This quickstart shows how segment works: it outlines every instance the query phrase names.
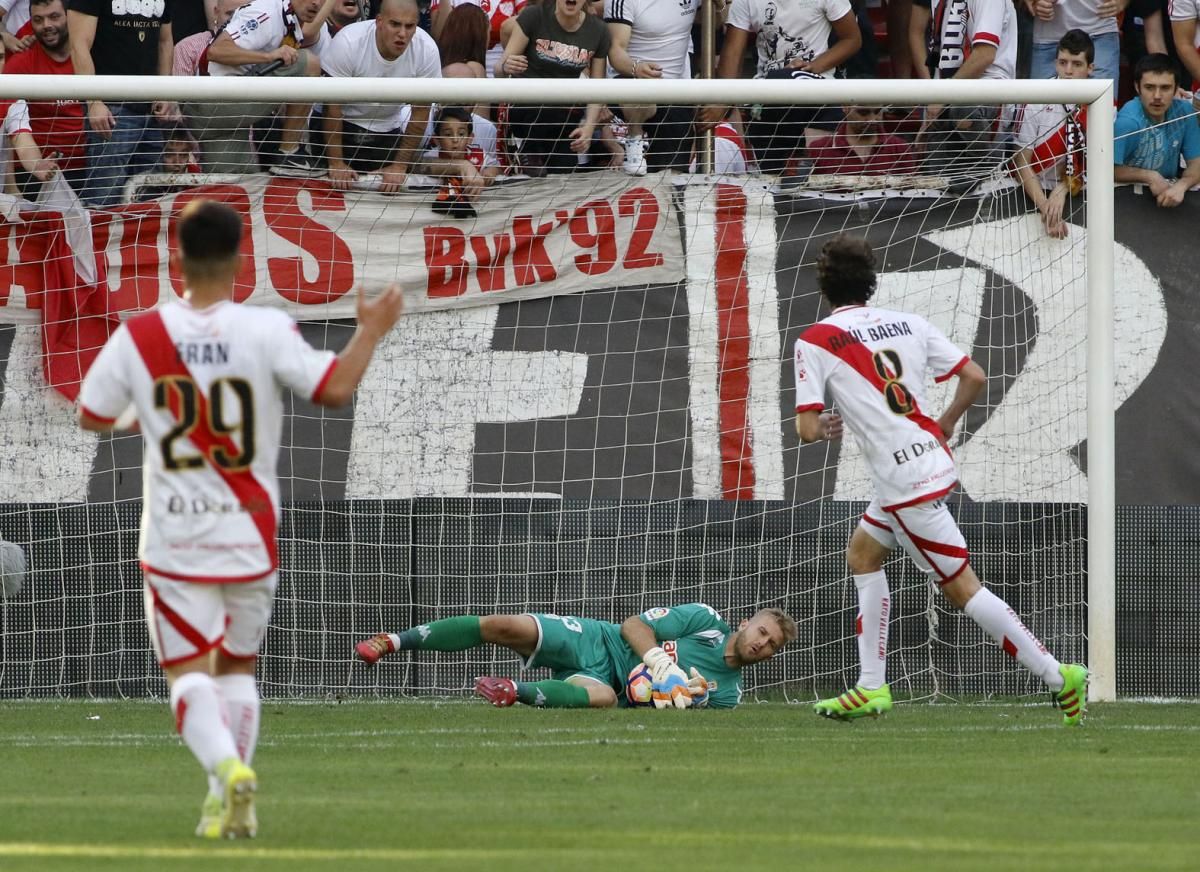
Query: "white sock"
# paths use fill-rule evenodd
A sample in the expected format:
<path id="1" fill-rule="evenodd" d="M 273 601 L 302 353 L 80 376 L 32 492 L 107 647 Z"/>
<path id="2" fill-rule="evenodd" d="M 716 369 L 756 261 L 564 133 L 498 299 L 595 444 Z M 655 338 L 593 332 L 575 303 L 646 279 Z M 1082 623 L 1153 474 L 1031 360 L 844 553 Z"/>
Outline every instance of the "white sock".
<path id="1" fill-rule="evenodd" d="M 885 572 L 881 570 L 871 573 L 853 576 L 857 591 L 859 612 L 856 623 L 857 639 L 861 672 L 857 686 L 869 690 L 879 689 L 886 681 L 886 670 L 890 593 Z"/>
<path id="2" fill-rule="evenodd" d="M 964 612 L 1002 646 L 1003 650 L 1044 681 L 1054 691 L 1061 690 L 1064 683 L 1059 671 L 1059 663 L 1024 624 L 1006 603 L 984 587 L 967 602 Z"/>
<path id="3" fill-rule="evenodd" d="M 221 761 L 237 756 L 237 749 L 226 722 L 219 690 L 212 677 L 204 673 L 194 672 L 184 674 L 172 684 L 170 692 L 170 704 L 176 718 L 177 729 L 184 741 L 205 770 L 211 774 Z"/>
<path id="4" fill-rule="evenodd" d="M 260 700 L 254 677 L 247 674 L 228 674 L 219 676 L 215 680 L 222 694 L 229 713 L 229 728 L 235 742 L 239 756 L 246 765 L 251 765 L 258 737 L 260 720 Z"/>

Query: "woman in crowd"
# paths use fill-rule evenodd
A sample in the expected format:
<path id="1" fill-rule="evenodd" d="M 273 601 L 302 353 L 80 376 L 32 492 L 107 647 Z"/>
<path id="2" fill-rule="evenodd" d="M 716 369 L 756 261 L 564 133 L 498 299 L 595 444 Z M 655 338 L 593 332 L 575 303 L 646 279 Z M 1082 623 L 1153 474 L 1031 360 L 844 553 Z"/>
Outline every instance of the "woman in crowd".
<path id="1" fill-rule="evenodd" d="M 556 0 L 541 5 L 527 6 L 517 18 L 495 72 L 497 76 L 576 79 L 585 74 L 594 79 L 604 79 L 610 40 L 608 29 L 601 19 L 589 14 L 585 0 Z M 567 172 L 578 166 L 578 155 L 588 152 L 601 112 L 602 104 L 588 104 L 581 119 L 578 107 L 551 105 L 515 105 L 510 107 L 508 117 L 510 135 L 520 141 L 519 154 L 521 169 L 529 175 L 538 176 L 550 172 Z"/>

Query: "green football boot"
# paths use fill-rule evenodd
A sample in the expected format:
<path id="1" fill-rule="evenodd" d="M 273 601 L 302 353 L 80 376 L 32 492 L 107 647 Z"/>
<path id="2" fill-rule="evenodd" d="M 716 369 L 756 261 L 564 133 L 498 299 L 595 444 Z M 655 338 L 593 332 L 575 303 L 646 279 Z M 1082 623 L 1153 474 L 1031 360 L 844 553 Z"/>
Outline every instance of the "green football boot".
<path id="1" fill-rule="evenodd" d="M 223 839 L 254 838 L 257 833 L 257 821 L 254 801 L 257 788 L 257 778 L 255 772 L 236 758 L 230 758 L 217 765 L 217 774 L 224 786 L 224 802 L 219 834 Z"/>
<path id="2" fill-rule="evenodd" d="M 1084 666 L 1077 664 L 1063 664 L 1058 667 L 1064 681 L 1063 689 L 1053 694 L 1053 703 L 1063 711 L 1063 725 L 1068 726 L 1076 725 L 1081 722 L 1086 712 L 1088 672 Z"/>
<path id="3" fill-rule="evenodd" d="M 196 836 L 208 839 L 219 839 L 221 835 L 221 825 L 223 814 L 223 798 L 221 794 L 209 793 L 204 800 L 201 817 L 195 831 Z"/>
<path id="4" fill-rule="evenodd" d="M 842 720 L 851 720 L 864 717 L 877 717 L 890 711 L 894 706 L 888 685 L 884 684 L 878 689 L 870 690 L 858 687 L 851 688 L 840 696 L 819 701 L 812 706 L 815 713 L 824 717 Z"/>

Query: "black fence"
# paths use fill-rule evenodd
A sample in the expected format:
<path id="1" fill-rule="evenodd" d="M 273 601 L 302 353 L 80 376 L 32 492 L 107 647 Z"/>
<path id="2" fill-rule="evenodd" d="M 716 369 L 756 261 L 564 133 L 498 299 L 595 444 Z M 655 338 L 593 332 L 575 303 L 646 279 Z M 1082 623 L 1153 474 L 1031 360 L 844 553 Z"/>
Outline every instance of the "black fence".
<path id="1" fill-rule="evenodd" d="M 260 661 L 260 679 L 268 696 L 382 696 L 460 693 L 483 672 L 516 673 L 516 658 L 490 647 L 467 653 L 396 657 L 370 670 L 352 659 L 353 642 L 382 629 L 393 630 L 460 613 L 544 611 L 618 621 L 650 606 L 706 601 L 734 624 L 764 604 L 782 607 L 796 618 L 801 637 L 780 656 L 749 671 L 747 692 L 807 699 L 856 679 L 855 598 L 841 552 L 863 506 L 829 501 L 802 505 L 760 502 L 695 501 L 603 503 L 511 498 L 431 499 L 295 503 L 285 508 L 280 538 L 282 567 L 276 609 Z M 136 543 L 140 502 L 0 507 L 0 536 L 25 546 L 32 570 L 22 592 L 0 602 L 0 698 L 63 696 L 120 697 L 162 696 L 166 688 L 152 657 L 144 621 Z M 1196 694 L 1200 645 L 1194 632 L 1200 612 L 1190 569 L 1200 557 L 1197 508 L 1125 506 L 1117 514 L 1118 692 L 1124 696 Z M 980 576 L 1015 608 L 1060 660 L 1086 660 L 1086 510 L 1066 504 L 963 504 L 955 508 Z M 1040 693 L 1040 684 L 1003 656 L 970 621 L 950 610 L 906 559 L 888 566 L 893 593 L 889 678 L 896 690 L 919 698 Z"/>

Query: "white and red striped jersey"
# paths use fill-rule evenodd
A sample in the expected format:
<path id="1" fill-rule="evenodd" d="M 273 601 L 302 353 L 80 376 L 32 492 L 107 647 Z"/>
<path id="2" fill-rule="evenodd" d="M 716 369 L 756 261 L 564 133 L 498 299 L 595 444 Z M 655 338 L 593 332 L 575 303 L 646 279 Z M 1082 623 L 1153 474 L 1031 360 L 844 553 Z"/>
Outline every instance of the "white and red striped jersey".
<path id="1" fill-rule="evenodd" d="M 113 422 L 133 403 L 144 438 L 143 503 L 139 556 L 145 569 L 164 577 L 195 582 L 243 582 L 263 577 L 278 568 L 276 537 L 279 514 L 279 488 L 276 469 L 282 428 L 282 386 L 316 400 L 336 365 L 334 352 L 314 350 L 302 337 L 295 322 L 282 311 L 224 302 L 197 311 L 185 302 L 174 302 L 130 319 L 113 334 L 86 375 L 80 391 L 81 409 L 99 420 Z"/>
<path id="2" fill-rule="evenodd" d="M 925 387 L 930 376 L 940 383 L 957 373 L 970 360 L 940 330 L 918 315 L 864 306 L 845 306 L 803 332 L 796 342 L 794 358 L 797 412 L 823 410 L 827 386 L 835 406 L 863 453 L 883 507 L 889 509 L 933 499 L 948 492 L 956 482 L 955 465 L 937 424 L 925 407 Z"/>
<path id="3" fill-rule="evenodd" d="M 1081 176 L 1085 157 L 1086 106 L 1071 106 L 1060 104 L 1030 104 L 1023 107 L 1020 122 L 1017 128 L 1016 143 L 1019 149 L 1029 149 L 1029 164 L 1045 190 L 1052 190 L 1067 170 L 1068 152 L 1074 152 L 1073 169 Z"/>

